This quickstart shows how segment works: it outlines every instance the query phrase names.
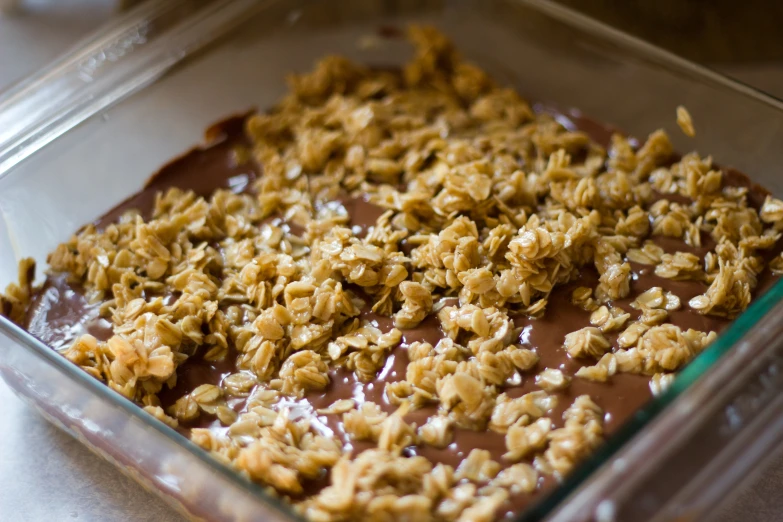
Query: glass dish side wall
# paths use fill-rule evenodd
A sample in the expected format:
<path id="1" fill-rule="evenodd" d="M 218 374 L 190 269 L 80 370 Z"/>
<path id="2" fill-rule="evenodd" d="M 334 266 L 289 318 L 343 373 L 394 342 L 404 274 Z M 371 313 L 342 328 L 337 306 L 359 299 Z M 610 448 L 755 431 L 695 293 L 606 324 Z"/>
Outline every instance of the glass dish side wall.
<path id="1" fill-rule="evenodd" d="M 372 2 L 352 0 L 335 9 L 331 2 L 269 2 L 248 0 L 195 2 L 171 0 L 141 10 L 123 26 L 92 42 L 91 53 L 76 54 L 0 101 L 0 123 L 10 116 L 26 119 L 20 131 L 26 138 L 0 150 L 0 284 L 15 279 L 15 265 L 20 256 L 33 254 L 42 265 L 46 253 L 77 229 L 139 188 L 149 174 L 174 155 L 199 142 L 202 130 L 216 119 L 252 107 L 269 107 L 285 89 L 283 76 L 293 70 L 305 70 L 326 52 L 344 54 L 363 62 L 382 65 L 400 64 L 410 50 L 402 40 L 378 38 L 380 25 L 402 25 L 411 20 L 433 23 L 445 31 L 465 54 L 529 98 L 563 107 L 579 107 L 584 113 L 640 137 L 659 126 L 669 130 L 679 150 L 714 151 L 720 164 L 738 167 L 778 194 L 783 193 L 783 180 L 775 175 L 783 153 L 777 146 L 783 136 L 779 103 L 616 33 L 548 3 L 539 1 Z M 0 331 L 13 340 L 0 348 L 0 365 L 5 379 L 22 378 L 13 387 L 67 422 L 67 411 L 81 411 L 76 398 L 92 402 L 147 429 L 133 432 L 147 442 L 193 458 L 191 475 L 225 473 L 224 467 L 192 455 L 194 446 L 178 446 L 185 440 L 142 413 L 128 414 L 126 402 L 99 385 L 85 386 L 83 374 L 5 322 L 0 322 Z M 170 489 L 145 467 L 130 441 L 128 448 L 105 436 L 105 427 L 94 418 L 78 414 L 71 430 L 95 431 L 95 440 L 128 455 L 117 461 L 152 478 L 152 486 L 198 515 L 196 501 L 170 496 L 180 485 Z M 37 375 L 56 371 L 62 387 L 79 389 L 52 404 L 53 394 L 35 394 Z M 674 108 L 686 104 L 696 123 L 697 139 L 685 140 L 674 125 Z M 33 102 L 41 102 L 52 85 L 69 94 L 39 113 L 23 110 Z M 617 470 L 603 466 L 586 485 L 603 476 L 637 485 L 634 469 Z M 136 42 L 107 62 L 106 56 L 124 37 Z M 259 489 L 243 482 L 241 488 L 262 507 L 267 500 L 254 496 Z M 738 339 L 759 317 L 751 317 L 741 324 Z M 239 515 L 211 513 L 209 519 L 228 520 Z M 712 364 L 698 366 L 690 383 Z M 578 514 L 590 519 L 596 505 Z M 671 496 L 657 498 L 661 506 Z"/>

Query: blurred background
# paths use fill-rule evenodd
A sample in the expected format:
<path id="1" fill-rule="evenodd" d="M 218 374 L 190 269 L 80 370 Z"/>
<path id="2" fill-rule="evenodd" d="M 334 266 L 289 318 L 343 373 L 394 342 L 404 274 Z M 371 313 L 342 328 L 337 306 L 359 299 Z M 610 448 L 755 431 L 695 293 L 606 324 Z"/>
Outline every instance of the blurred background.
<path id="1" fill-rule="evenodd" d="M 123 520 L 167 522 L 182 520 L 160 501 L 73 440 L 53 427 L 24 405 L 0 381 L 0 521 Z M 783 2 L 760 0 L 661 0 L 651 1 L 599 0 L 558 0 L 594 17 L 783 99 Z M 133 2 L 118 0 L 0 0 L 0 4 L 16 4 L 14 8 L 0 15 L 0 92 L 48 63 Z M 721 521 L 783 521 L 783 459 L 770 457 L 769 468 L 748 483 L 724 509 Z"/>
<path id="2" fill-rule="evenodd" d="M 780 37 L 780 29 L 783 22 L 783 2 L 763 0 L 562 0 L 555 0 L 561 4 L 568 6 L 694 61 L 721 64 L 774 61 L 783 59 L 783 41 Z"/>
<path id="3" fill-rule="evenodd" d="M 783 99 L 783 2 L 774 0 L 556 0 L 556 2 L 570 7 L 623 31 L 627 32 L 688 59 L 707 66 L 775 96 Z"/>

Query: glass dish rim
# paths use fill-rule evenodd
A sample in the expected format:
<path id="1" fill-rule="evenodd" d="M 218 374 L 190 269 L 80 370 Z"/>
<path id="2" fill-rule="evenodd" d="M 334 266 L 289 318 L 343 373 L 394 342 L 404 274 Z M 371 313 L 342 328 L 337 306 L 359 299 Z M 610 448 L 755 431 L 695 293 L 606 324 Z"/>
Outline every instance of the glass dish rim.
<path id="1" fill-rule="evenodd" d="M 749 308 L 733 321 L 713 343 L 680 372 L 667 392 L 649 401 L 556 488 L 544 495 L 524 512 L 514 518 L 519 521 L 538 520 L 552 514 L 563 501 L 588 481 L 590 476 L 631 440 L 651 421 L 661 415 L 669 404 L 682 395 L 702 376 L 777 304 L 783 300 L 783 280 L 779 280 L 767 291 L 756 298 Z M 183 446 L 208 466 L 277 511 L 296 520 L 304 520 L 290 505 L 267 493 L 263 488 L 212 457 L 192 441 L 87 374 L 23 329 L 0 315 L 0 331 L 23 347 L 50 362 L 59 370 L 146 425 L 150 426 L 172 442 Z M 736 80 L 680 57 L 564 6 L 544 0 L 505 0 L 530 8 L 567 25 L 597 36 L 641 57 L 658 61 L 672 69 L 684 71 L 733 91 L 736 95 L 751 98 L 783 113 L 783 101 Z M 140 20 L 145 13 L 154 13 L 151 3 L 144 3 L 119 19 L 90 35 L 45 68 L 0 93 L 0 113 L 10 100 L 22 100 L 50 76 L 70 65 L 74 65 L 87 45 L 98 45 L 110 41 L 120 32 Z M 78 121 L 60 122 L 56 135 L 36 136 L 22 148 L 30 150 L 18 162 L 105 109 L 139 92 L 174 68 L 192 57 L 193 52 L 183 52 L 179 58 L 162 68 L 160 74 L 121 92 L 114 99 L 97 101 L 88 112 L 79 113 Z M 11 149 L 0 144 L 0 178 L 10 173 L 16 163 L 2 164 L 3 155 Z M 182 5 L 182 0 L 163 0 L 158 7 Z M 279 3 L 257 1 L 260 10 Z M 230 5 L 232 0 L 220 0 L 209 5 Z M 112 91 L 119 91 L 121 87 L 115 86 Z"/>

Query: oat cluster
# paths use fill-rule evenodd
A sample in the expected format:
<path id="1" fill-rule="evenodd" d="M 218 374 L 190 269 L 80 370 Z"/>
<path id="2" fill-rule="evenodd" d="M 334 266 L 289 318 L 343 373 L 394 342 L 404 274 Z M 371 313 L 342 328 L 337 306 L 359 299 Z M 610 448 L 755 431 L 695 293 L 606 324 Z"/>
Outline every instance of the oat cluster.
<path id="1" fill-rule="evenodd" d="M 562 477 L 604 440 L 604 411 L 587 395 L 578 396 L 558 419 L 551 413 L 575 378 L 604 382 L 620 371 L 650 376 L 653 393 L 663 391 L 676 372 L 707 346 L 716 335 L 671 324 L 671 313 L 681 310 L 732 318 L 745 309 L 783 225 L 783 202 L 769 197 L 759 211 L 748 204 L 747 188 L 728 186 L 710 159 L 690 153 L 678 160 L 665 133 L 656 131 L 641 145 L 615 134 L 607 151 L 581 131 L 566 128 L 547 113 L 537 113 L 511 89 L 496 85 L 483 70 L 460 59 L 449 40 L 431 28 L 411 28 L 416 56 L 400 71 L 375 70 L 336 56 L 324 58 L 311 73 L 290 76 L 290 91 L 272 111 L 250 117 L 245 127 L 253 148 L 238 155 L 258 162 L 263 173 L 252 190 L 242 193 L 220 190 L 206 198 L 177 188 L 158 195 L 151 218 L 132 212 L 102 230 L 89 225 L 49 255 L 49 266 L 83 286 L 113 324 L 114 335 L 105 342 L 83 335 L 63 355 L 172 426 L 186 425 L 203 416 L 214 416 L 227 430 L 192 428 L 191 439 L 226 463 L 286 497 L 311 520 L 492 520 L 509 496 L 535 492 L 540 475 Z M 408 366 L 401 380 L 386 384 L 385 395 L 396 412 L 375 403 L 343 398 L 318 413 L 339 416 L 351 441 L 370 441 L 375 448 L 357 454 L 293 405 L 328 388 L 334 368 L 344 368 L 362 382 L 372 382 L 408 330 L 434 314 L 444 335 L 438 343 L 414 342 L 407 347 Z M 574 289 L 571 301 L 589 315 L 590 325 L 566 335 L 560 348 L 585 365 L 572 376 L 557 368 L 540 368 L 537 352 L 521 344 L 514 318 L 543 316 L 554 288 L 579 279 L 584 270 L 596 270 L 598 283 Z M 505 436 L 505 452 L 499 462 L 485 450 L 474 449 L 457 468 L 403 453 L 409 446 L 447 447 L 458 430 L 490 430 Z M 195 355 L 211 362 L 235 357 L 237 371 L 219 383 L 204 383 L 163 410 L 157 393 L 176 384 L 177 368 Z M 704 282 L 704 293 L 686 301 L 660 285 L 632 295 L 632 263 L 649 265 L 659 279 Z M 5 313 L 20 322 L 30 298 L 30 264 L 21 267 L 21 284 L 10 287 L 3 301 Z M 346 201 L 361 199 L 385 210 L 370 227 L 352 226 Z M 505 389 L 530 378 L 539 389 L 512 399 Z M 393 318 L 393 327 L 383 329 L 362 318 L 367 311 Z M 436 411 L 420 426 L 406 420 L 406 415 L 426 406 Z M 681 239 L 684 251 L 667 251 L 655 241 L 662 237 Z M 329 469 L 328 486 L 314 493 L 307 487 Z M 783 271 L 783 259 L 776 257 L 770 268 Z M 680 113 L 681 124 L 692 130 L 690 118 Z M 712 245 L 704 257 L 693 250 Z"/>

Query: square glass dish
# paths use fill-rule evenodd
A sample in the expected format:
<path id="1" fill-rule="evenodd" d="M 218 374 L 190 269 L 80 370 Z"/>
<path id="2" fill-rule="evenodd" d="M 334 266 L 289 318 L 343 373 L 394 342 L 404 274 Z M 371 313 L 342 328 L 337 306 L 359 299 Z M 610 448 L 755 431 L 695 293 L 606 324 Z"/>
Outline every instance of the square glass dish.
<path id="1" fill-rule="evenodd" d="M 286 73 L 305 70 L 325 54 L 343 54 L 359 62 L 379 66 L 399 65 L 410 54 L 406 42 L 382 36 L 415 21 L 433 24 L 445 32 L 465 56 L 531 100 L 562 108 L 576 107 L 586 115 L 640 137 L 657 128 L 672 129 L 677 105 L 687 106 L 700 130 L 692 142 L 671 131 L 676 149 L 714 153 L 718 164 L 737 168 L 778 196 L 783 195 L 783 103 L 549 2 L 538 0 L 373 1 L 162 0 L 141 5 L 41 72 L 0 96 L 0 286 L 15 280 L 19 258 L 33 255 L 43 268 L 46 254 L 72 233 L 141 188 L 152 171 L 201 140 L 203 128 L 229 114 L 271 106 L 285 90 Z M 779 283 L 761 297 L 677 377 L 668 392 L 649 403 L 547 497 L 520 516 L 520 520 L 660 520 L 709 518 L 711 512 L 783 440 L 783 283 Z M 20 328 L 0 316 L 0 375 L 17 393 L 47 417 L 191 518 L 213 520 L 299 520 L 285 504 L 218 462 L 192 442 L 86 374 Z"/>

